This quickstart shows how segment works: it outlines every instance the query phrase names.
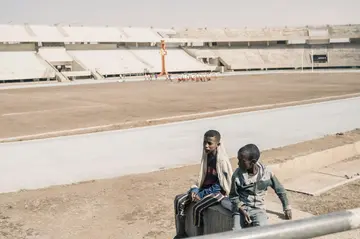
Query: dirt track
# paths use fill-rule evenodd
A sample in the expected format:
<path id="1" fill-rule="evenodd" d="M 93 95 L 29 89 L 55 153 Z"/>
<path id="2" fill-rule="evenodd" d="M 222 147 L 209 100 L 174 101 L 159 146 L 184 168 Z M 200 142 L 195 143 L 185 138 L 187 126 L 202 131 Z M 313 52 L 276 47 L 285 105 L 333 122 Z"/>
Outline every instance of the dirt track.
<path id="1" fill-rule="evenodd" d="M 134 175 L 105 180 L 96 181 L 66 186 L 58 186 L 45 189 L 4 194 L 0 194 L 0 238 L 13 239 L 31 238 L 35 235 L 44 236 L 39 238 L 73 239 L 126 238 L 136 239 L 147 238 L 169 239 L 174 235 L 173 198 L 176 194 L 184 192 L 196 180 L 198 172 L 198 165 L 144 174 Z M 341 136 L 330 136 L 320 139 L 263 152 L 261 160 L 266 164 L 277 163 L 290 159 L 294 157 L 360 140 L 360 129 Z M 326 198 L 313 205 L 304 205 L 304 203 L 316 203 L 313 199 L 301 197 L 291 194 L 292 206 L 296 208 L 306 208 L 313 213 L 316 208 L 321 208 L 321 212 L 332 211 L 336 203 L 327 204 Z M 347 200 L 346 207 L 357 206 L 359 200 Z M 233 160 L 233 167 L 237 163 Z M 328 198 L 336 200 L 334 196 Z M 355 194 L 358 199 L 360 194 Z"/>
<path id="2" fill-rule="evenodd" d="M 79 128 L 138 121 L 138 123 L 111 127 L 106 130 L 110 129 L 148 125 L 144 121 L 149 119 L 233 108 L 278 103 L 353 93 L 360 93 L 360 86 L 359 73 L 337 73 L 335 74 L 287 74 L 243 76 L 232 76 L 205 83 L 186 83 L 146 82 L 120 83 L 54 87 L 5 90 L 0 91 L 0 138 L 12 137 Z"/>

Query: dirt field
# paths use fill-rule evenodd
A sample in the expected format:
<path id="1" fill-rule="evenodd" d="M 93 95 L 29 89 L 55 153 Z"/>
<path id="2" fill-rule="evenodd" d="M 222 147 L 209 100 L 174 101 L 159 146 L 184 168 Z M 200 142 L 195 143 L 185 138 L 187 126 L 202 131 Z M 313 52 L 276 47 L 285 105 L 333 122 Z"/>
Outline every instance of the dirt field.
<path id="1" fill-rule="evenodd" d="M 14 137 L 87 127 L 113 124 L 117 125 L 101 129 L 91 129 L 85 132 L 106 130 L 152 124 L 144 121 L 150 119 L 233 108 L 277 103 L 354 93 L 360 93 L 360 85 L 359 74 L 353 73 L 319 74 L 307 74 L 288 74 L 241 76 L 228 77 L 205 83 L 185 83 L 147 82 L 117 83 L 71 86 L 4 90 L 0 90 L 0 138 Z M 56 135 L 65 135 L 73 133 L 60 133 Z M 124 122 L 133 122 L 123 126 Z M 163 120 L 162 123 L 170 120 Z"/>
<path id="2" fill-rule="evenodd" d="M 186 167 L 144 174 L 134 175 L 105 180 L 96 181 L 66 186 L 58 186 L 45 189 L 4 194 L 0 194 L 0 238 L 13 239 L 28 238 L 54 238 L 58 239 L 121 238 L 153 238 L 166 239 L 174 237 L 173 198 L 176 194 L 184 192 L 196 180 L 199 166 L 195 165 Z M 360 140 L 360 129 L 338 136 L 330 136 L 320 139 L 263 152 L 261 160 L 266 164 L 277 163 L 290 159 L 294 157 Z M 324 196 L 319 201 L 315 198 L 311 198 L 290 194 L 293 207 L 305 209 L 311 212 L 321 213 L 333 210 L 335 203 L 325 204 L 331 200 L 337 200 L 336 195 Z M 348 189 L 343 187 L 340 200 L 346 198 L 346 208 L 359 205 L 359 201 L 353 198 L 359 198 L 360 190 L 348 194 Z M 314 203 L 319 209 L 315 210 L 310 203 Z M 309 206 L 303 206 L 305 201 Z M 234 168 L 236 162 L 232 161 Z"/>

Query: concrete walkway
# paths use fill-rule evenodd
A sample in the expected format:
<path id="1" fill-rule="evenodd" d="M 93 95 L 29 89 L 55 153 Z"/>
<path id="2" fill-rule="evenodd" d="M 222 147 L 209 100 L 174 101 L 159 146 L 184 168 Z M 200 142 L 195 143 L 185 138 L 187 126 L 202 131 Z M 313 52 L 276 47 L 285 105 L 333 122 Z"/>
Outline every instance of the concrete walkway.
<path id="1" fill-rule="evenodd" d="M 23 189 L 31 189 L 95 179 L 115 177 L 127 174 L 147 172 L 154 170 L 188 164 L 198 163 L 200 158 L 203 132 L 212 128 L 217 129 L 222 133 L 225 145 L 230 155 L 235 155 L 239 147 L 247 143 L 256 143 L 262 150 L 279 147 L 321 137 L 328 134 L 352 130 L 360 127 L 360 97 L 348 99 L 332 101 L 313 104 L 259 111 L 191 121 L 148 127 L 123 130 L 32 141 L 0 144 L 1 159 L 0 164 L 0 192 L 8 192 Z"/>

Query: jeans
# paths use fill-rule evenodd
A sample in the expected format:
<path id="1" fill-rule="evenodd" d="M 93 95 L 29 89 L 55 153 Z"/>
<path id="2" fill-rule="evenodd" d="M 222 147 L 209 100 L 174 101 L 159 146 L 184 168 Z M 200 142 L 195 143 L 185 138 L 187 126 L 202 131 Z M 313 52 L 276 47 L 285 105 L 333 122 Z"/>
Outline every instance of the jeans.
<path id="1" fill-rule="evenodd" d="M 265 210 L 261 209 L 253 208 L 247 208 L 245 211 L 247 212 L 252 222 L 253 223 L 249 226 L 264 226 L 268 224 L 268 217 Z M 245 218 L 241 213 L 239 214 L 234 214 L 234 226 L 233 230 L 235 230 L 247 227 L 246 223 L 245 222 Z"/>
<path id="2" fill-rule="evenodd" d="M 268 217 L 266 211 L 267 210 L 262 209 L 247 207 L 245 210 L 248 214 L 251 220 L 252 220 L 252 225 L 250 226 L 263 226 L 268 224 Z M 246 227 L 245 223 L 245 219 L 243 215 L 239 212 L 238 213 L 234 213 L 233 216 L 234 221 L 233 230 L 241 229 Z M 234 206 L 230 201 L 227 197 L 220 202 L 222 206 L 230 211 L 234 212 Z"/>
<path id="3" fill-rule="evenodd" d="M 194 188 L 190 189 L 190 192 L 195 192 L 199 197 L 201 199 L 210 194 L 219 193 L 220 193 L 222 189 L 220 185 L 219 184 L 215 184 L 210 187 L 206 188 Z"/>

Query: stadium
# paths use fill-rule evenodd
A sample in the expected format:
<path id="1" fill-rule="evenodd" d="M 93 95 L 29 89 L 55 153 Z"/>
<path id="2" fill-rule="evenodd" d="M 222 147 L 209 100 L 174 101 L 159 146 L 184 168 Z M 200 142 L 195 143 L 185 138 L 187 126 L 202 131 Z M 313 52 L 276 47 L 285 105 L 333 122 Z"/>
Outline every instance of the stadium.
<path id="1" fill-rule="evenodd" d="M 2 60 L 0 79 L 2 83 L 13 82 L 54 80 L 61 81 L 68 81 L 84 79 L 90 79 L 99 80 L 107 78 L 142 75 L 146 73 L 160 73 L 162 69 L 162 63 L 159 55 L 161 40 L 166 42 L 166 69 L 169 73 L 202 72 L 219 71 L 217 72 L 268 70 L 297 70 L 320 69 L 359 68 L 360 58 L 359 48 L 360 40 L 360 25 L 317 26 L 252 29 L 158 29 L 154 28 L 69 26 L 23 25 L 1 25 L 0 51 Z"/>
<path id="2" fill-rule="evenodd" d="M 281 206 L 275 194 L 270 191 L 266 198 L 268 218 L 273 227 L 258 229 L 258 238 L 265 238 L 271 230 L 273 236 L 286 232 L 284 239 L 301 232 L 304 238 L 326 235 L 325 238 L 359 238 L 359 230 L 327 235 L 360 227 L 359 212 L 349 210 L 360 206 L 359 196 L 360 162 L 360 83 L 359 79 L 360 55 L 360 25 L 336 25 L 251 28 L 151 28 L 103 26 L 8 24 L 0 27 L 0 150 L 4 155 L 0 163 L 0 237 L 9 238 L 148 238 L 173 238 L 176 230 L 173 208 L 174 196 L 187 190 L 197 179 L 202 138 L 205 131 L 214 128 L 221 132 L 234 170 L 237 166 L 236 153 L 240 146 L 250 142 L 256 143 L 262 150 L 261 162 L 269 165 L 283 183 L 293 207 L 293 222 L 284 223 Z M 191 236 L 231 231 L 231 213 L 218 204 L 203 212 L 204 223 L 200 231 L 194 226 L 190 216 L 186 221 L 186 233 Z M 248 238 L 245 231 L 243 235 L 219 234 L 219 238 Z M 316 217 L 334 211 L 332 217 Z M 280 225 L 290 225 L 286 230 Z M 186 210 L 191 214 L 192 206 Z"/>

